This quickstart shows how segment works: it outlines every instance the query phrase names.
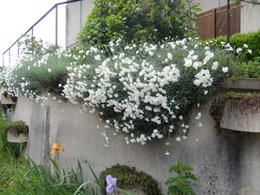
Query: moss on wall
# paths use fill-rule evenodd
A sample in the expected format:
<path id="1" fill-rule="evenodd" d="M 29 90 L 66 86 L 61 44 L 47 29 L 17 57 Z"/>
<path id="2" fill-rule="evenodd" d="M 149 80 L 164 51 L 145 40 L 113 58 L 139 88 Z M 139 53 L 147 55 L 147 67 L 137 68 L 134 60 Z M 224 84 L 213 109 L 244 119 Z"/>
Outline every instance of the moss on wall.
<path id="1" fill-rule="evenodd" d="M 158 182 L 155 180 L 149 175 L 143 172 L 139 172 L 133 167 L 131 168 L 127 166 L 117 165 L 116 165 L 109 168 L 100 173 L 101 178 L 105 178 L 106 175 L 111 175 L 116 178 L 117 178 L 118 184 L 117 186 L 122 189 L 132 190 L 133 189 L 137 189 L 143 191 L 145 194 L 150 195 L 160 195 L 162 194 L 160 188 L 159 190 Z"/>

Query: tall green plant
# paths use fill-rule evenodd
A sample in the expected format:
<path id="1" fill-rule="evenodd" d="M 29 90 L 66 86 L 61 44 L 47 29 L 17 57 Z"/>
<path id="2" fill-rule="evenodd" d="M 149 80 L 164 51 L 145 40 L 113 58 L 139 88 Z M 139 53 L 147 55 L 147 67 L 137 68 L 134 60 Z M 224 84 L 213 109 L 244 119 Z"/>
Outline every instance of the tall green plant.
<path id="1" fill-rule="evenodd" d="M 156 43 L 162 40 L 166 37 L 178 37 L 182 38 L 192 32 L 194 33 L 192 25 L 195 20 L 196 12 L 199 10 L 196 4 L 194 4 L 189 0 L 147 0 L 143 1 L 135 0 L 95 0 L 95 7 L 89 16 L 87 21 L 81 32 L 79 34 L 78 38 L 82 46 L 91 45 L 100 46 L 109 44 L 109 42 L 115 39 L 121 38 L 128 43 L 132 41 L 139 42 L 149 42 Z"/>
<path id="2" fill-rule="evenodd" d="M 192 173 L 191 172 L 193 169 L 191 167 L 187 166 L 186 167 L 182 161 L 178 161 L 177 164 L 169 168 L 170 173 L 174 172 L 178 175 L 174 177 L 170 177 L 165 183 L 167 186 L 168 184 L 168 194 L 171 195 L 193 195 L 195 194 L 189 182 L 192 181 L 196 181 L 197 179 L 197 177 Z"/>
<path id="3" fill-rule="evenodd" d="M 80 186 L 85 182 L 83 178 L 83 170 L 79 162 L 76 170 L 72 169 L 68 172 L 66 172 L 57 164 L 55 160 L 50 159 L 51 165 L 52 163 L 53 170 L 44 168 L 43 166 L 37 165 L 31 160 L 25 160 L 25 159 L 20 161 L 22 162 L 15 167 L 11 166 L 5 166 L 5 170 L 9 169 L 14 176 L 9 175 L 9 179 L 5 181 L 7 187 L 2 189 L 2 194 L 11 194 L 42 195 L 71 195 L 77 190 L 77 195 L 94 195 L 98 194 L 99 189 L 95 189 L 95 188 L 89 185 L 85 185 L 79 189 Z M 11 183 L 11 185 L 7 185 Z"/>

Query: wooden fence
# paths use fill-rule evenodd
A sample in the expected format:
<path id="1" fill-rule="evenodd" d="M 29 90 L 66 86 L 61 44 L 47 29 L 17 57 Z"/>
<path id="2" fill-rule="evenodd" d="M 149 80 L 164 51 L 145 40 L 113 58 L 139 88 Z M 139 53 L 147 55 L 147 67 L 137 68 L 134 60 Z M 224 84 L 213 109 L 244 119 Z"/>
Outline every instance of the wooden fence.
<path id="1" fill-rule="evenodd" d="M 196 23 L 196 26 L 199 37 L 203 40 L 211 38 L 214 38 L 221 35 L 227 35 L 227 6 L 223 6 L 223 7 L 218 8 L 207 11 L 202 13 L 198 15 Z M 240 27 L 241 7 L 240 3 L 235 3 L 230 6 L 230 35 L 231 35 L 237 32 L 240 32 Z"/>

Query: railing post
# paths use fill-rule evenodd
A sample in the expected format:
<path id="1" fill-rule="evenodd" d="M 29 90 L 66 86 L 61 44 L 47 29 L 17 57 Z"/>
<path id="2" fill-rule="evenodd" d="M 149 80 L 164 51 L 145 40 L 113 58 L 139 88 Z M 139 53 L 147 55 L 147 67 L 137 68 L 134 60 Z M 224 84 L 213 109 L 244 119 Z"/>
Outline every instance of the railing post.
<path id="1" fill-rule="evenodd" d="M 58 46 L 58 5 L 56 5 L 56 12 L 55 21 L 56 19 L 55 24 L 55 45 Z"/>
<path id="2" fill-rule="evenodd" d="M 18 59 L 20 55 L 20 49 L 19 42 L 17 46 L 18 46 L 17 53 L 18 51 Z"/>
<path id="3" fill-rule="evenodd" d="M 3 66 L 5 66 L 4 59 L 5 55 L 4 57 L 4 54 L 2 54 L 2 60 Z"/>
<path id="4" fill-rule="evenodd" d="M 31 31 L 31 37 L 32 39 L 34 35 L 34 31 L 33 28 L 46 17 L 49 13 L 53 11 L 53 9 L 56 9 L 55 33 L 55 43 L 57 47 L 58 45 L 58 6 L 60 5 L 72 3 L 77 2 L 83 0 L 72 0 L 68 1 L 57 3 L 50 9 L 39 19 L 21 36 L 7 49 L 5 51 L 2 55 L 3 57 L 2 61 L 4 66 L 6 60 L 4 59 L 5 55 L 8 55 L 7 51 L 8 53 L 9 51 L 9 64 L 11 61 L 11 51 L 10 51 L 12 47 L 16 44 L 25 36 Z M 18 58 L 20 55 L 20 49 L 18 45 Z M 82 2 L 81 2 L 81 6 L 82 6 Z"/>
<path id="5" fill-rule="evenodd" d="M 9 48 L 9 65 L 11 62 L 11 50 Z"/>

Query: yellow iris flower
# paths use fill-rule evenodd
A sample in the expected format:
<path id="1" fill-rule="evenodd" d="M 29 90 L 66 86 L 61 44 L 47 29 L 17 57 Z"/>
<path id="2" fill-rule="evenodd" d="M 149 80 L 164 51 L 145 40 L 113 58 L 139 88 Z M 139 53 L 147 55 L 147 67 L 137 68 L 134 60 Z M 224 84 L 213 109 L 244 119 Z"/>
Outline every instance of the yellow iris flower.
<path id="1" fill-rule="evenodd" d="M 50 154 L 53 155 L 55 155 L 59 150 L 64 152 L 64 150 L 61 146 L 60 144 L 56 143 L 54 143 L 52 147 L 52 150 Z"/>

